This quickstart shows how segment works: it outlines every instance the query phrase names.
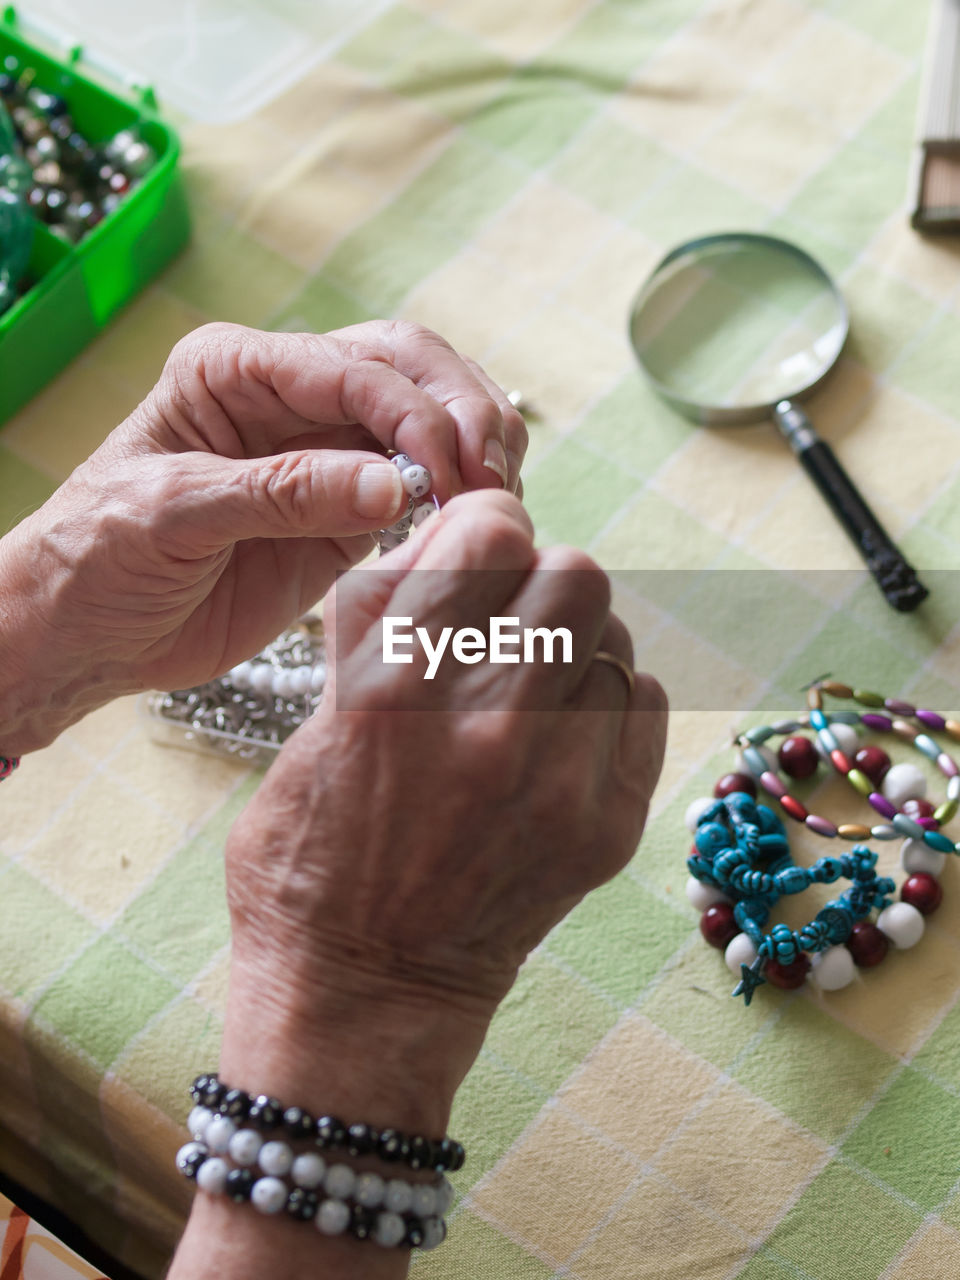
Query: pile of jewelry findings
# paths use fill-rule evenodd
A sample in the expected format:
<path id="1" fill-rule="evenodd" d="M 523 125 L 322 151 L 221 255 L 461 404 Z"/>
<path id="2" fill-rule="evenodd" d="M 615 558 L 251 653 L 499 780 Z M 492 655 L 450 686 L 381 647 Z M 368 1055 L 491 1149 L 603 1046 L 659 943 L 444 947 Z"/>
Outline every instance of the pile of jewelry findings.
<path id="1" fill-rule="evenodd" d="M 217 679 L 191 689 L 148 695 L 148 712 L 175 732 L 170 740 L 261 766 L 269 765 L 284 742 L 318 708 L 326 682 L 326 650 L 322 630 L 314 618 L 287 630 L 251 659 L 241 663 Z"/>
<path id="2" fill-rule="evenodd" d="M 49 226 L 52 232 L 69 243 L 77 243 L 115 209 L 123 198 L 156 163 L 156 154 L 134 129 L 124 129 L 105 142 L 94 143 L 75 128 L 65 97 L 34 85 L 35 71 L 10 54 L 0 65 L 0 98 L 10 114 L 22 154 L 32 169 L 32 184 L 27 200 L 34 215 Z"/>
<path id="3" fill-rule="evenodd" d="M 794 720 L 759 726 L 738 736 L 739 757 L 734 771 L 718 779 L 713 796 L 692 801 L 685 822 L 694 836 L 686 894 L 701 914 L 700 931 L 709 944 L 723 950 L 728 967 L 742 979 L 733 992 L 749 1003 L 754 990 L 766 981 L 785 989 L 801 987 L 809 976 L 821 990 L 838 990 L 852 983 L 858 968 L 874 967 L 884 959 L 890 945 L 903 950 L 919 942 L 926 920 L 942 903 L 940 876 L 948 854 L 960 854 L 960 845 L 941 831 L 960 808 L 960 765 L 930 736 L 936 732 L 960 742 L 960 723 L 930 710 L 824 678 L 809 687 L 807 712 Z M 871 824 L 834 821 L 812 812 L 788 790 L 787 779 L 811 779 L 822 765 L 843 776 L 882 820 Z M 771 912 L 782 895 L 801 893 L 813 883 L 833 883 L 842 878 L 852 884 L 798 931 L 779 923 L 764 933 Z M 851 851 L 823 857 L 808 868 L 792 861 L 784 824 L 769 806 L 756 800 L 760 788 L 794 821 L 821 838 L 855 842 Z M 884 748 L 860 742 L 860 728 L 906 741 L 934 764 L 947 781 L 945 800 L 936 806 L 926 799 L 927 777 L 914 763 L 893 763 Z M 888 841 L 903 839 L 899 863 L 906 874 L 896 902 L 894 880 L 875 874 L 876 855 L 862 841 Z M 856 704 L 864 710 L 824 710 L 824 696 Z M 782 738 L 776 754 L 765 744 Z"/>

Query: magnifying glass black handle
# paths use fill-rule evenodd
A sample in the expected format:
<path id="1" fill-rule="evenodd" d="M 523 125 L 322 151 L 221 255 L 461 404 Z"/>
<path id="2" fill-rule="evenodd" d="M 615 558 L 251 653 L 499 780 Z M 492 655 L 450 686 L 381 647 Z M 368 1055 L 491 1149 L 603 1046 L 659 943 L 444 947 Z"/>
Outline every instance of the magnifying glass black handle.
<path id="1" fill-rule="evenodd" d="M 788 400 L 777 405 L 774 414 L 779 429 L 857 548 L 888 602 L 899 612 L 909 612 L 917 608 L 930 593 L 918 580 L 916 572 L 893 543 L 844 470 L 830 446 L 819 437 L 803 410 Z"/>

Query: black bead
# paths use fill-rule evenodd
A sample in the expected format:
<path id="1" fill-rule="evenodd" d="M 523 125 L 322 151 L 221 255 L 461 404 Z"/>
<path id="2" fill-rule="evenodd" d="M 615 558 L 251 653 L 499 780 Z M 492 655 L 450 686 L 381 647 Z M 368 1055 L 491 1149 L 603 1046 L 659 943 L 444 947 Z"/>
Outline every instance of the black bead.
<path id="1" fill-rule="evenodd" d="M 315 1134 L 315 1123 L 313 1117 L 301 1108 L 294 1106 L 288 1108 L 284 1111 L 282 1120 L 285 1131 L 293 1139 L 308 1139 Z"/>
<path id="2" fill-rule="evenodd" d="M 421 1220 L 415 1217 L 411 1217 L 407 1219 L 407 1228 L 405 1238 L 403 1243 L 408 1247 L 413 1248 L 417 1248 L 421 1246 L 424 1239 L 424 1231 Z"/>
<path id="3" fill-rule="evenodd" d="M 435 1155 L 433 1167 L 437 1172 L 456 1171 L 463 1167 L 465 1156 L 463 1145 L 446 1136 L 435 1146 Z"/>
<path id="4" fill-rule="evenodd" d="M 385 1129 L 380 1132 L 379 1139 L 378 1155 L 384 1162 L 391 1163 L 406 1160 L 409 1152 L 409 1142 L 405 1135 L 394 1129 Z"/>
<path id="5" fill-rule="evenodd" d="M 316 1215 L 320 1199 L 314 1191 L 297 1187 L 292 1190 L 288 1196 L 285 1208 L 287 1214 L 296 1219 L 306 1221 L 312 1220 Z"/>
<path id="6" fill-rule="evenodd" d="M 178 1161 L 178 1167 L 181 1173 L 185 1176 L 191 1179 L 195 1179 L 199 1169 L 208 1157 L 209 1153 L 205 1150 L 192 1152 L 190 1155 Z"/>
<path id="7" fill-rule="evenodd" d="M 249 1105 L 248 1118 L 256 1127 L 266 1130 L 271 1130 L 276 1128 L 280 1125 L 282 1117 L 282 1104 L 276 1099 L 261 1094 Z"/>
<path id="8" fill-rule="evenodd" d="M 52 94 L 34 87 L 27 90 L 27 98 L 35 109 L 50 117 L 65 115 L 68 110 L 66 101 L 58 95 Z"/>
<path id="9" fill-rule="evenodd" d="M 359 1123 L 351 1125 L 347 1131 L 346 1150 L 350 1156 L 356 1157 L 372 1153 L 376 1150 L 379 1139 L 379 1133 L 368 1125 Z"/>
<path id="10" fill-rule="evenodd" d="M 206 1088 L 203 1092 L 201 1100 L 202 1104 L 211 1110 L 217 1111 L 221 1102 L 227 1091 L 225 1086 L 214 1076 L 211 1076 L 208 1084 Z"/>
<path id="11" fill-rule="evenodd" d="M 219 1106 L 220 1113 L 233 1118 L 245 1119 L 249 1112 L 251 1103 L 249 1096 L 245 1091 L 238 1089 L 229 1089 L 225 1094 Z"/>
<path id="12" fill-rule="evenodd" d="M 351 1206 L 351 1218 L 348 1229 L 357 1240 L 364 1240 L 368 1238 L 376 1226 L 377 1215 L 376 1211 L 357 1204 Z"/>
<path id="13" fill-rule="evenodd" d="M 228 1197 L 235 1202 L 240 1203 L 249 1200 L 255 1177 L 249 1168 L 234 1168 L 228 1173 L 226 1179 L 225 1190 Z"/>
<path id="14" fill-rule="evenodd" d="M 340 1120 L 332 1116 L 322 1116 L 316 1122 L 315 1132 L 317 1145 L 322 1149 L 330 1149 L 342 1147 L 346 1140 L 346 1129 Z"/>
<path id="15" fill-rule="evenodd" d="M 415 1136 L 409 1140 L 409 1151 L 407 1162 L 410 1168 L 415 1170 L 432 1167 L 433 1155 L 433 1143 L 428 1139 L 422 1136 Z"/>
<path id="16" fill-rule="evenodd" d="M 204 1073 L 195 1078 L 190 1088 L 190 1094 L 195 1103 L 199 1103 L 201 1098 L 211 1081 L 211 1077 L 208 1073 Z"/>

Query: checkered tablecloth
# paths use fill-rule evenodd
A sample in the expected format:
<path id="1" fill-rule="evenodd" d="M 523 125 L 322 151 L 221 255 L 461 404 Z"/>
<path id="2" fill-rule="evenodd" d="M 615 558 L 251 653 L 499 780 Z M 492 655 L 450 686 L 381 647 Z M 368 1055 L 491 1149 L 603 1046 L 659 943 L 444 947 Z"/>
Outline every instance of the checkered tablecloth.
<path id="1" fill-rule="evenodd" d="M 412 0 L 394 6 L 337 55 L 248 122 L 182 129 L 197 234 L 190 250 L 92 347 L 0 433 L 0 520 L 8 526 L 63 478 L 146 393 L 175 339 L 210 317 L 281 329 L 324 329 L 383 314 L 415 318 L 437 329 L 531 405 L 527 500 L 543 541 L 575 542 L 619 575 L 617 592 L 642 664 L 659 673 L 677 707 L 647 835 L 633 864 L 562 923 L 526 965 L 459 1097 L 452 1127 L 470 1148 L 447 1246 L 414 1266 L 425 1280 L 929 1280 L 960 1275 L 960 879 L 948 865 L 944 901 L 921 942 L 837 994 L 760 992 L 749 1009 L 730 999 L 731 974 L 701 939 L 685 895 L 685 806 L 730 767 L 730 730 L 797 706 L 801 684 L 822 673 L 960 712 L 956 568 L 960 545 L 960 241 L 924 241 L 909 229 L 904 205 L 929 4 L 868 0 Z M 235 764 L 158 747 L 126 700 L 97 713 L 25 763 L 0 793 L 0 1146 L 9 1173 L 66 1209 L 131 1265 L 157 1275 L 180 1226 L 188 1199 L 172 1170 L 191 1075 L 216 1060 L 228 956 L 221 853 L 225 831 L 259 780 Z M 838 371 L 810 405 L 818 425 L 934 591 L 919 614 L 897 617 L 859 575 L 856 556 L 771 427 L 698 431 L 659 404 L 636 371 L 625 333 L 629 299 L 665 249 L 691 234 L 732 228 L 763 229 L 798 241 L 835 273 L 851 305 L 854 332 Z M 833 783 L 816 793 L 819 813 L 852 812 L 846 793 Z"/>

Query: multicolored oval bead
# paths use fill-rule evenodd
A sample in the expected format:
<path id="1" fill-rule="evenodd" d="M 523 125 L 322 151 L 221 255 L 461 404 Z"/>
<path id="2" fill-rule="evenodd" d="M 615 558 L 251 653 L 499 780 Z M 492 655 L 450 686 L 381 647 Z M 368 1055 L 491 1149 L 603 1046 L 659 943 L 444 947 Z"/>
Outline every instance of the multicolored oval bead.
<path id="1" fill-rule="evenodd" d="M 808 813 L 805 819 L 805 825 L 817 834 L 827 838 L 835 838 L 838 834 L 838 827 L 830 821 L 818 815 Z"/>
<path id="2" fill-rule="evenodd" d="M 853 694 L 853 698 L 861 705 L 874 708 L 881 708 L 885 705 L 882 695 L 867 690 L 854 689 Z"/>
<path id="3" fill-rule="evenodd" d="M 873 784 L 867 776 L 860 770 L 856 768 L 851 768 L 847 773 L 847 777 L 850 782 L 861 795 L 869 798 L 873 792 Z"/>

